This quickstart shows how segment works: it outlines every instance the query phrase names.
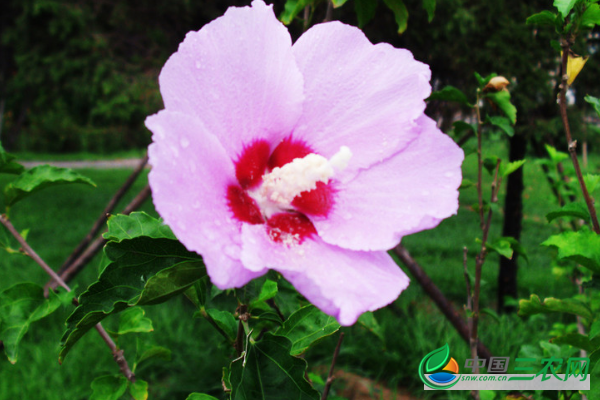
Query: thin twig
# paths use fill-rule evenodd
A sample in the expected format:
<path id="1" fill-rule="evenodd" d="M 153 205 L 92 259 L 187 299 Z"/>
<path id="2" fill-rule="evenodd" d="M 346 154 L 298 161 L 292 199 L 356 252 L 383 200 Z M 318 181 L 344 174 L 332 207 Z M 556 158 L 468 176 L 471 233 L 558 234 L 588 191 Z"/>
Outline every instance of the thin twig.
<path id="1" fill-rule="evenodd" d="M 329 372 L 325 387 L 322 395 L 321 400 L 326 400 L 328 396 L 331 386 L 334 380 L 333 372 L 335 367 L 341 346 L 344 336 L 344 332 L 340 332 L 340 336 L 336 347 L 333 356 L 332 361 Z"/>
<path id="2" fill-rule="evenodd" d="M 308 29 L 310 20 L 310 5 L 306 5 L 304 9 L 303 16 L 303 32 L 304 32 Z"/>
<path id="3" fill-rule="evenodd" d="M 483 165 L 482 156 L 482 132 L 483 122 L 481 118 L 480 107 L 480 94 L 478 89 L 477 93 L 477 97 L 475 107 L 477 119 L 477 154 L 478 166 L 477 189 L 478 200 L 480 220 L 480 226 L 483 230 L 484 222 L 483 198 L 482 196 L 482 169 Z"/>
<path id="4" fill-rule="evenodd" d="M 49 274 L 56 282 L 68 292 L 72 289 L 61 279 L 55 271 L 46 264 L 19 233 L 4 213 L 0 217 L 0 221 L 21 245 L 23 252 L 43 268 L 45 272 Z M 131 382 L 135 382 L 135 376 L 129 367 L 127 362 L 123 355 L 123 350 L 119 350 L 114 342 L 99 322 L 95 327 L 98 332 L 111 351 L 115 360 L 124 376 Z M 78 306 L 78 301 L 75 297 L 74 302 Z"/>
<path id="5" fill-rule="evenodd" d="M 572 139 L 567 113 L 566 93 L 568 86 L 568 81 L 569 77 L 567 71 L 568 58 L 571 44 L 569 39 L 562 38 L 561 45 L 563 53 L 562 58 L 562 79 L 561 88 L 559 96 L 559 105 L 561 118 L 564 127 L 570 156 L 575 169 L 576 175 L 580 185 L 583 195 L 585 201 L 589 211 L 594 231 L 598 234 L 600 234 L 600 226 L 594 205 L 594 202 L 589 193 L 585 184 L 577 156 L 576 151 L 577 142 Z"/>
<path id="6" fill-rule="evenodd" d="M 94 224 L 89 232 L 82 240 L 63 264 L 60 269 L 59 273 L 65 270 L 81 255 L 91 242 L 97 235 L 105 224 L 110 213 L 112 213 L 118 203 L 131 187 L 145 167 L 148 161 L 148 154 L 139 162 L 139 164 L 110 200 Z"/>
<path id="7" fill-rule="evenodd" d="M 328 22 L 332 20 L 333 7 L 333 3 L 332 0 L 327 0 L 327 8 L 325 18 L 323 21 L 324 22 Z"/>
<path id="8" fill-rule="evenodd" d="M 96 238 L 80 256 L 76 260 L 72 262 L 70 266 L 64 270 L 60 272 L 61 279 L 68 282 L 74 278 L 94 257 L 103 247 L 107 241 L 101 235 Z M 147 184 L 125 208 L 122 212 L 122 214 L 127 215 L 140 207 L 143 203 L 151 194 L 151 189 Z M 56 289 L 56 281 L 54 280 L 46 283 L 46 290 L 49 288 Z"/>
<path id="9" fill-rule="evenodd" d="M 400 244 L 393 249 L 394 252 L 410 272 L 412 276 L 420 285 L 434 302 L 440 310 L 457 331 L 462 338 L 468 343 L 470 339 L 469 330 L 463 319 L 446 298 L 437 286 L 433 283 L 429 277 L 404 246 Z M 488 359 L 492 357 L 491 353 L 479 340 L 477 346 L 479 356 L 483 358 Z"/>

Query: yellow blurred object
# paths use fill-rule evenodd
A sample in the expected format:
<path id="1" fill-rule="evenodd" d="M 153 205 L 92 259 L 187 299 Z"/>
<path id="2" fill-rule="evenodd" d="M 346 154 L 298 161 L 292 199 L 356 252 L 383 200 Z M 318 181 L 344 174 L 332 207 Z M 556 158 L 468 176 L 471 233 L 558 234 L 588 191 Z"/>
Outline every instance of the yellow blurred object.
<path id="1" fill-rule="evenodd" d="M 569 54 L 567 66 L 567 71 L 568 79 L 567 84 L 570 86 L 574 81 L 580 72 L 583 68 L 589 57 L 589 56 L 582 57 L 573 52 L 574 51 L 569 50 Z M 562 51 L 561 54 L 562 57 Z"/>
<path id="2" fill-rule="evenodd" d="M 483 90 L 485 92 L 497 92 L 503 90 L 507 90 L 505 87 L 511 83 L 504 77 L 502 76 L 497 76 L 493 78 L 486 84 L 486 85 Z"/>

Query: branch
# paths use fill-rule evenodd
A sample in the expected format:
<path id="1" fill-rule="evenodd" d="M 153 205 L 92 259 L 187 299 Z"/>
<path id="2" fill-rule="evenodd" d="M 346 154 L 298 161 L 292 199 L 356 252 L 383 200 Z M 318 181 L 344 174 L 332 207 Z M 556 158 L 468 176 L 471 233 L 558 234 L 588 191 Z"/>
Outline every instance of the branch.
<path id="1" fill-rule="evenodd" d="M 118 190 L 110 200 L 94 224 L 89 232 L 78 245 L 60 268 L 59 273 L 67 269 L 84 251 L 100 231 L 106 222 L 109 214 L 112 213 L 118 203 L 127 192 L 144 169 L 148 161 L 148 155 L 146 154 L 137 167 Z"/>
<path id="2" fill-rule="evenodd" d="M 422 268 L 412 257 L 406 248 L 400 244 L 393 249 L 394 252 L 400 259 L 412 275 L 438 307 L 448 320 L 454 327 L 462 338 L 468 343 L 470 338 L 469 329 L 462 318 L 435 284 L 431 280 Z M 488 359 L 492 357 L 491 353 L 479 340 L 477 344 L 478 354 L 483 358 Z"/>
<path id="3" fill-rule="evenodd" d="M 18 232 L 5 214 L 1 214 L 0 217 L 0 221 L 15 238 L 21 246 L 24 253 L 35 261 L 39 265 L 55 280 L 57 284 L 64 288 L 68 293 L 72 290 L 57 273 L 45 263 Z M 95 327 L 102 338 L 111 350 L 113 357 L 119 366 L 122 373 L 130 382 L 135 382 L 135 376 L 129 367 L 126 360 L 123 355 L 123 350 L 119 350 L 114 342 L 99 322 Z M 79 304 L 78 300 L 75 297 L 73 301 L 75 305 Z"/>
<path id="4" fill-rule="evenodd" d="M 576 148 L 577 142 L 572 139 L 567 113 L 566 93 L 568 86 L 568 74 L 566 74 L 571 42 L 568 39 L 562 38 L 561 45 L 563 53 L 562 58 L 562 80 L 560 88 L 559 100 L 559 104 L 561 119 L 562 120 L 568 145 L 568 149 L 585 201 L 589 211 L 594 231 L 598 234 L 600 234 L 600 226 L 594 205 L 594 201 L 590 196 L 584 181 L 583 177 L 576 153 Z"/>
<path id="5" fill-rule="evenodd" d="M 333 355 L 332 361 L 329 372 L 325 387 L 322 395 L 321 400 L 326 400 L 328 396 L 330 389 L 331 385 L 334 380 L 333 373 L 334 369 L 339 353 L 344 336 L 344 332 L 341 332 L 338 342 Z"/>

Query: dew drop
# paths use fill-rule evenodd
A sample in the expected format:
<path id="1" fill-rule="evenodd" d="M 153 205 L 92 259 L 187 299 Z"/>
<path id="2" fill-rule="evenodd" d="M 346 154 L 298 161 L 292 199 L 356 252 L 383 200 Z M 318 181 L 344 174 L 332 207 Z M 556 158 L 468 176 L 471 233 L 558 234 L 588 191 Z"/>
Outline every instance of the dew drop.
<path id="1" fill-rule="evenodd" d="M 201 69 L 202 65 L 202 63 L 200 61 L 196 61 L 195 65 L 197 69 Z"/>

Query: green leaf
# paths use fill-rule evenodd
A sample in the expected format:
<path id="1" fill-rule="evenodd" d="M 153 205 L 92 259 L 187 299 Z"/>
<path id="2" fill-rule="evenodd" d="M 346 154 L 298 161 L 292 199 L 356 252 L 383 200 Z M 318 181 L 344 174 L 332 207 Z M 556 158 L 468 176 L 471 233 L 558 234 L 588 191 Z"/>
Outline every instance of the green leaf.
<path id="1" fill-rule="evenodd" d="M 600 344 L 600 339 L 592 340 L 587 336 L 582 335 L 578 333 L 569 333 L 562 336 L 556 337 L 551 339 L 550 342 L 557 345 L 569 345 L 577 348 L 582 349 L 588 352 L 592 352 L 597 349 Z"/>
<path id="2" fill-rule="evenodd" d="M 506 165 L 501 165 L 499 173 L 500 173 L 502 177 L 505 177 L 511 174 L 523 166 L 523 164 L 527 161 L 525 160 L 518 160 L 509 163 L 505 166 Z"/>
<path id="3" fill-rule="evenodd" d="M 428 22 L 431 23 L 434 17 L 436 5 L 436 0 L 423 0 L 423 7 L 427 13 L 428 17 Z"/>
<path id="4" fill-rule="evenodd" d="M 145 311 L 140 307 L 134 307 L 124 310 L 120 315 L 118 335 L 137 332 L 138 333 L 145 333 L 153 331 L 153 327 L 152 322 L 149 318 L 145 317 Z"/>
<path id="5" fill-rule="evenodd" d="M 474 71 L 474 75 L 479 84 L 479 88 L 482 89 L 488 84 L 491 79 L 497 76 L 497 74 L 496 73 L 492 73 L 489 75 L 485 77 L 482 77 L 479 73 L 475 72 Z"/>
<path id="6" fill-rule="evenodd" d="M 556 164 L 560 162 L 561 162 L 569 157 L 570 156 L 566 153 L 558 151 L 553 147 L 549 145 L 546 144 L 545 147 L 551 161 Z"/>
<path id="7" fill-rule="evenodd" d="M 364 327 L 371 332 L 376 336 L 383 342 L 385 342 L 385 338 L 383 330 L 372 312 L 365 312 L 359 317 L 358 322 L 360 325 Z"/>
<path id="8" fill-rule="evenodd" d="M 510 242 L 501 238 L 491 243 L 486 243 L 486 248 L 490 251 L 495 252 L 504 257 L 510 259 L 512 259 L 513 254 L 513 250 Z"/>
<path id="9" fill-rule="evenodd" d="M 143 362 L 154 358 L 158 358 L 167 361 L 171 361 L 171 350 L 161 346 L 152 346 L 152 347 L 145 349 L 138 357 L 135 363 L 136 366 L 140 365 Z"/>
<path id="10" fill-rule="evenodd" d="M 597 188 L 598 189 L 600 181 L 600 175 L 591 174 L 587 173 L 583 178 L 584 178 L 584 182 L 587 188 L 589 193 L 595 192 Z"/>
<path id="11" fill-rule="evenodd" d="M 265 301 L 273 298 L 277 295 L 278 291 L 277 282 L 267 279 L 264 283 L 261 289 L 260 293 L 257 298 L 252 301 L 251 304 L 254 303 L 264 302 Z"/>
<path id="12" fill-rule="evenodd" d="M 459 188 L 460 189 L 465 189 L 467 188 L 476 186 L 476 183 L 470 180 L 465 178 L 466 179 L 463 179 Z"/>
<path id="13" fill-rule="evenodd" d="M 135 382 L 129 384 L 129 391 L 132 397 L 136 400 L 148 400 L 148 383 L 138 378 L 137 378 Z"/>
<path id="14" fill-rule="evenodd" d="M 274 333 L 279 336 L 286 336 L 292 343 L 291 355 L 297 355 L 302 353 L 316 341 L 332 334 L 339 330 L 340 326 L 334 318 L 325 314 L 312 305 L 308 305 L 295 312 L 286 320 L 281 328 Z"/>
<path id="15" fill-rule="evenodd" d="M 517 111 L 515 106 L 511 102 L 510 97 L 510 93 L 507 91 L 497 91 L 499 92 L 489 93 L 484 96 L 489 99 L 498 106 L 509 119 L 513 126 L 516 122 Z"/>
<path id="16" fill-rule="evenodd" d="M 508 118 L 500 116 L 493 116 L 487 118 L 487 121 L 493 125 L 499 128 L 503 131 L 510 137 L 514 136 L 514 129 L 511 124 Z"/>
<path id="17" fill-rule="evenodd" d="M 565 259 L 572 260 L 591 270 L 596 273 L 600 273 L 600 236 L 582 226 L 582 229 L 576 232 L 571 231 L 563 232 L 557 235 L 552 236 L 541 244 L 547 246 L 555 246 L 558 250 L 558 260 Z"/>
<path id="18" fill-rule="evenodd" d="M 541 12 L 530 16 L 526 19 L 526 24 L 531 24 L 540 26 L 544 26 L 548 25 L 554 27 L 556 22 L 557 15 L 549 11 L 545 10 Z"/>
<path id="19" fill-rule="evenodd" d="M 483 161 L 483 165 L 484 167 L 491 176 L 494 176 L 499 157 L 493 155 L 486 157 Z"/>
<path id="20" fill-rule="evenodd" d="M 0 339 L 3 343 L 4 347 L 4 351 L 8 359 L 12 364 L 16 363 L 18 356 L 18 346 L 27 331 L 32 323 L 45 317 L 53 312 L 66 302 L 73 300 L 74 292 L 68 293 L 63 291 L 57 292 L 50 291 L 48 300 L 44 296 L 44 291 L 41 286 L 31 283 L 19 283 L 0 292 Z"/>
<path id="21" fill-rule="evenodd" d="M 562 207 L 558 210 L 550 212 L 546 216 L 549 223 L 556 219 L 562 217 L 573 217 L 589 221 L 590 217 L 589 211 L 586 206 L 582 203 L 578 202 L 572 202 L 574 203 L 569 203 Z"/>
<path id="22" fill-rule="evenodd" d="M 289 355 L 293 347 L 289 339 L 267 333 L 261 341 L 255 344 L 250 343 L 242 358 L 232 362 L 231 367 L 230 381 L 232 390 L 231 399 L 240 400 L 251 400 L 260 399 L 281 400 L 294 399 L 299 400 L 320 399 L 319 393 L 305 380 L 307 365 L 306 360 Z"/>
<path id="23" fill-rule="evenodd" d="M 494 400 L 496 396 L 496 392 L 489 390 L 480 390 L 479 392 L 480 400 Z"/>
<path id="24" fill-rule="evenodd" d="M 465 105 L 469 107 L 474 107 L 468 100 L 467 96 L 461 91 L 455 87 L 449 85 L 443 88 L 442 90 L 433 92 L 426 101 L 436 100 L 456 102 Z"/>
<path id="25" fill-rule="evenodd" d="M 214 321 L 227 335 L 232 341 L 236 338 L 238 324 L 234 316 L 229 312 L 216 309 L 207 309 L 206 312 Z"/>
<path id="26" fill-rule="evenodd" d="M 590 4 L 581 17 L 579 22 L 580 26 L 590 29 L 594 28 L 594 26 L 600 24 L 600 6 L 597 4 Z"/>
<path id="27" fill-rule="evenodd" d="M 578 0 L 554 0 L 554 4 L 553 2 L 554 7 L 556 7 L 563 17 L 563 18 L 567 18 L 567 17 L 575 4 Z"/>
<path id="28" fill-rule="evenodd" d="M 14 205 L 17 202 L 47 187 L 64 184 L 81 183 L 88 184 L 95 187 L 94 182 L 89 179 L 70 169 L 64 168 L 60 168 L 47 165 L 43 165 L 32 168 L 20 175 L 12 182 L 7 185 L 4 190 L 6 207 Z"/>
<path id="29" fill-rule="evenodd" d="M 599 117 L 600 115 L 600 99 L 597 98 L 590 95 L 586 95 L 584 98 L 586 102 L 587 102 L 592 105 Z"/>
<path id="30" fill-rule="evenodd" d="M 185 399 L 188 400 L 220 400 L 212 396 L 206 394 L 196 393 L 192 393 Z"/>
<path id="31" fill-rule="evenodd" d="M 358 25 L 361 29 L 369 22 L 374 18 L 377 9 L 378 1 L 368 0 L 355 0 L 354 3 L 355 12 L 357 16 L 358 21 Z"/>
<path id="32" fill-rule="evenodd" d="M 176 239 L 170 228 L 161 220 L 152 217 L 144 212 L 134 212 L 129 215 L 118 214 L 110 216 L 107 223 L 108 231 L 102 235 L 107 240 L 119 242 L 126 239 L 130 239 L 141 236 L 156 238 Z"/>
<path id="33" fill-rule="evenodd" d="M 284 7 L 284 10 L 279 17 L 279 19 L 283 24 L 288 25 L 293 21 L 297 14 L 304 10 L 306 6 L 312 3 L 312 0 L 287 0 Z"/>
<path id="34" fill-rule="evenodd" d="M 102 376 L 97 378 L 90 384 L 93 392 L 89 400 L 118 400 L 125 392 L 127 388 L 127 378 L 120 376 L 107 375 L 109 376 Z"/>
<path id="35" fill-rule="evenodd" d="M 476 128 L 474 125 L 467 123 L 463 121 L 455 121 L 453 124 L 454 131 L 456 135 L 463 135 L 469 133 L 469 132 L 476 133 Z"/>
<path id="36" fill-rule="evenodd" d="M 545 298 L 543 304 L 540 300 L 539 296 L 532 294 L 529 300 L 521 299 L 519 302 L 519 308 L 518 315 L 523 316 L 528 316 L 541 313 L 546 313 L 563 312 L 577 315 L 590 320 L 593 316 L 591 311 L 585 304 L 573 299 L 567 299 Z"/>
<path id="37" fill-rule="evenodd" d="M 90 286 L 79 298 L 80 304 L 67 320 L 67 329 L 62 338 L 62 348 L 59 358 L 61 362 L 70 349 L 84 334 L 109 315 L 120 312 L 129 307 L 148 304 L 158 304 L 182 292 L 207 274 L 200 256 L 186 250 L 184 246 L 177 241 L 169 239 L 155 239 L 144 237 L 138 238 L 108 243 L 105 248 L 105 254 L 112 261 L 101 274 L 98 281 Z"/>
<path id="38" fill-rule="evenodd" d="M 600 336 L 600 319 L 596 319 L 592 324 L 589 331 L 589 338 L 592 339 L 596 338 L 599 334 Z"/>
<path id="39" fill-rule="evenodd" d="M 335 8 L 337 8 L 342 6 L 348 1 L 346 0 L 331 0 L 334 7 Z"/>
<path id="40" fill-rule="evenodd" d="M 407 8 L 402 0 L 383 0 L 387 6 L 394 14 L 396 22 L 398 26 L 398 33 L 401 34 L 406 30 L 407 26 L 408 16 L 409 16 Z"/>
<path id="41" fill-rule="evenodd" d="M 16 157 L 14 155 L 7 153 L 4 149 L 0 143 L 0 173 L 11 174 L 17 174 L 15 175 L 21 174 L 25 170 L 23 166 L 13 161 Z"/>

